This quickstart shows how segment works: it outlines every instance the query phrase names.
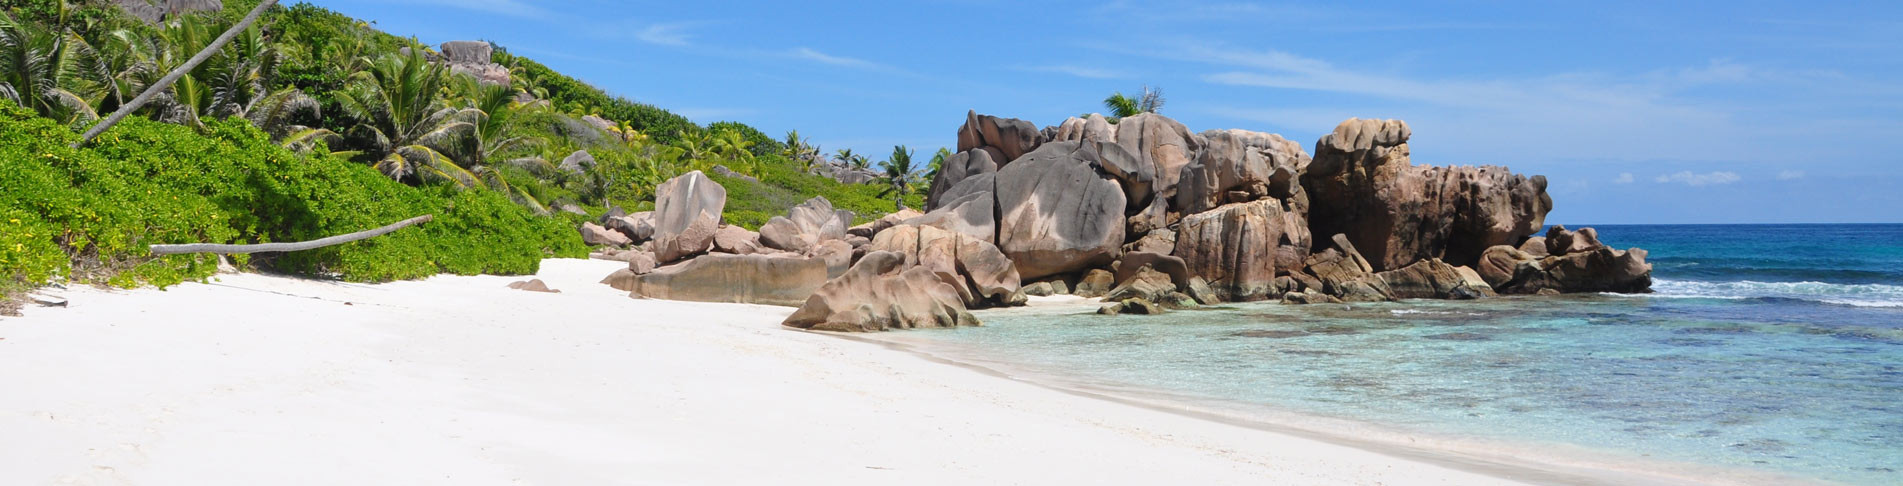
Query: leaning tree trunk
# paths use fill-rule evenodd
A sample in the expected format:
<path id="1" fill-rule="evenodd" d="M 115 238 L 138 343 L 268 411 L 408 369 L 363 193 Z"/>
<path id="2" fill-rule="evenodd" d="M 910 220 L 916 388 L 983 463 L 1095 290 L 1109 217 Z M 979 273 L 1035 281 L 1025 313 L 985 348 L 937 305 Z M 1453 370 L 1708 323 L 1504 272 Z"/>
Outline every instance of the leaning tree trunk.
<path id="1" fill-rule="evenodd" d="M 183 64 L 175 68 L 128 103 L 122 105 L 108 117 L 84 133 L 82 139 L 71 145 L 74 149 L 88 144 L 94 138 L 117 123 L 165 90 L 192 69 L 206 60 L 253 23 L 271 6 L 276 4 L 278 0 L 264 0 L 248 13 L 244 18 Z"/>

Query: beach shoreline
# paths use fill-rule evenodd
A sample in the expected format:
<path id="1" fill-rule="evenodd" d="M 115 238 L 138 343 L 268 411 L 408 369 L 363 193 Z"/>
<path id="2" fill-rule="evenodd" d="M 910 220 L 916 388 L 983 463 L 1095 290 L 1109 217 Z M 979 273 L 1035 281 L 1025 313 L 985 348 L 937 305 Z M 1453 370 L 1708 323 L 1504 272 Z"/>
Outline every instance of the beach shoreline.
<path id="1" fill-rule="evenodd" d="M 1060 392 L 1276 434 L 1294 436 L 1416 461 L 1421 461 L 1495 477 L 1540 484 L 1593 485 L 1745 485 L 1768 484 L 1791 485 L 1827 485 L 1833 483 L 1769 471 L 1650 459 L 1636 454 L 1552 442 L 1516 441 L 1455 437 L 1344 418 L 1322 416 L 1250 403 L 1217 403 L 1214 399 L 1179 396 L 1163 391 L 1103 383 L 1031 369 L 1021 364 L 988 359 L 942 342 L 920 339 L 901 333 L 860 336 L 844 335 L 840 337 L 878 343 L 925 359 L 1008 380 L 1032 384 Z M 1079 311 L 1091 311 L 1098 304 L 1093 301 L 1083 300 L 1076 302 L 1045 302 L 1054 310 L 1065 304 Z M 980 316 L 1021 311 L 1014 309 L 980 311 Z"/>
<path id="2" fill-rule="evenodd" d="M 0 319 L 0 431 L 0 482 L 99 484 L 556 484 L 909 483 L 1486 484 L 1606 484 L 1451 463 L 1353 446 L 1100 396 L 1068 392 L 878 343 L 882 338 L 796 331 L 777 325 L 792 308 L 629 299 L 597 281 L 622 263 L 548 259 L 539 275 L 557 295 L 511 290 L 505 284 L 529 277 L 441 276 L 422 281 L 366 285 L 251 274 L 229 274 L 164 290 L 70 289 L 70 308 L 26 308 L 24 317 Z"/>

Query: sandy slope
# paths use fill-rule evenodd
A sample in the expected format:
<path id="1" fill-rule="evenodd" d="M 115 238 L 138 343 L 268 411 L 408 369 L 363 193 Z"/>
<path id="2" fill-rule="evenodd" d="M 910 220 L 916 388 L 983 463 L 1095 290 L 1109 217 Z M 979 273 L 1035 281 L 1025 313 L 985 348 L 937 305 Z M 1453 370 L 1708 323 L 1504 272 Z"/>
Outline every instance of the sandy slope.
<path id="1" fill-rule="evenodd" d="M 1504 484 L 1510 481 L 1362 450 L 1074 395 L 928 360 L 875 344 L 783 329 L 777 324 L 791 308 L 632 300 L 596 282 L 618 263 L 551 259 L 540 276 L 563 294 L 542 294 L 504 289 L 508 277 L 452 277 L 370 286 L 238 274 L 164 291 L 69 291 L 70 309 L 28 309 L 25 318 L 0 319 L 0 484 L 1081 484 Z"/>

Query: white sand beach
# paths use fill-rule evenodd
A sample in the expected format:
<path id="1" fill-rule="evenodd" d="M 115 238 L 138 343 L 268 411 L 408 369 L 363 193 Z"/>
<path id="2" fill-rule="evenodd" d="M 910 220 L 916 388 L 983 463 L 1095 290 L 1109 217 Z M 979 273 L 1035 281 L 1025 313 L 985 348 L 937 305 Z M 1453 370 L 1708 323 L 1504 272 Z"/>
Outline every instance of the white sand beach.
<path id="1" fill-rule="evenodd" d="M 1514 480 L 1446 465 L 1072 394 L 936 361 L 874 343 L 781 328 L 790 308 L 636 300 L 596 282 L 621 262 L 549 259 L 539 275 L 558 295 L 505 289 L 520 277 L 437 277 L 425 281 L 364 285 L 242 274 L 160 290 L 66 289 L 71 308 L 27 308 L 25 316 L 0 321 L 0 484 L 1431 484 L 1458 485 L 1519 484 Z M 1517 477 L 1536 482 L 1579 482 L 1565 478 Z"/>

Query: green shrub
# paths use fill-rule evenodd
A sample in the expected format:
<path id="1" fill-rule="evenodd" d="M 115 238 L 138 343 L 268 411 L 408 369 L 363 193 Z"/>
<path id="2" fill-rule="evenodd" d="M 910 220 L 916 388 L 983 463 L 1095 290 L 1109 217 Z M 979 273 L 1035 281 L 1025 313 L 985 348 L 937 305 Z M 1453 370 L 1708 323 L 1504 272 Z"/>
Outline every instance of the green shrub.
<path id="1" fill-rule="evenodd" d="M 70 129 L 11 105 L 0 107 L 0 188 L 0 225 L 7 230 L 0 234 L 0 274 L 5 282 L 36 284 L 58 277 L 128 286 L 147 284 L 163 286 L 212 274 L 217 259 L 209 255 L 174 255 L 153 259 L 147 245 L 190 242 L 247 243 L 307 240 L 373 228 L 422 214 L 435 214 L 433 222 L 368 240 L 303 252 L 264 255 L 255 263 L 281 271 L 365 281 L 417 278 L 444 272 L 514 274 L 534 272 L 541 257 L 580 257 L 587 251 L 565 219 L 536 217 L 501 194 L 486 190 L 457 191 L 442 187 L 411 187 L 391 180 L 368 167 L 320 152 L 303 157 L 278 146 L 244 120 L 210 121 L 202 134 L 190 128 L 133 118 L 112 129 L 85 150 L 67 147 L 77 136 Z"/>
<path id="2" fill-rule="evenodd" d="M 869 184 L 843 184 L 829 178 L 804 173 L 796 163 L 777 155 L 763 156 L 760 165 L 763 173 L 758 182 L 708 173 L 710 177 L 727 189 L 728 198 L 723 217 L 730 224 L 755 230 L 773 216 L 785 215 L 790 208 L 816 196 L 824 196 L 837 208 L 853 212 L 855 216 L 854 224 L 869 222 L 892 212 L 894 208 L 892 200 L 879 196 L 882 187 Z M 907 207 L 922 207 L 923 196 L 914 194 L 906 197 Z"/>

